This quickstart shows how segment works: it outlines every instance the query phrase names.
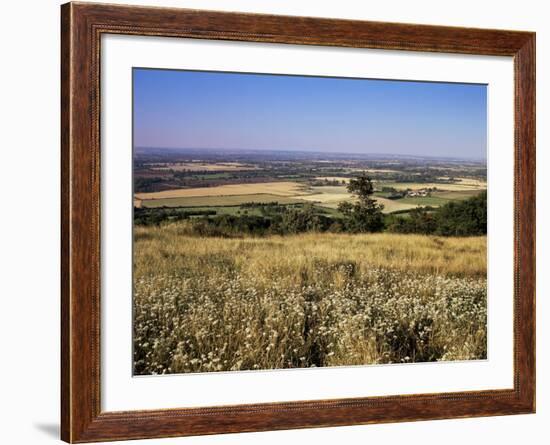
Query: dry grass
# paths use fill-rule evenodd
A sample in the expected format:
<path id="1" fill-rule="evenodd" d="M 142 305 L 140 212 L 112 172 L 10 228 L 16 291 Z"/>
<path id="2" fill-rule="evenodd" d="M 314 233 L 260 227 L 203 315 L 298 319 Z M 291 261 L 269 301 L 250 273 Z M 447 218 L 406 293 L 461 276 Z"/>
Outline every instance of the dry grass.
<path id="1" fill-rule="evenodd" d="M 355 261 L 360 270 L 374 267 L 450 276 L 465 277 L 469 276 L 482 277 L 486 275 L 486 237 L 463 238 L 383 233 L 379 234 L 318 234 L 314 233 L 289 236 L 273 236 L 261 238 L 244 238 L 228 239 L 188 236 L 185 222 L 157 227 L 135 227 L 135 273 L 139 276 L 156 270 L 178 272 L 194 265 L 190 263 L 201 257 L 230 257 L 241 272 L 248 271 L 252 274 L 266 273 L 266 279 L 275 274 L 293 279 L 296 271 L 311 268 L 320 259 L 332 263 Z"/>
<path id="2" fill-rule="evenodd" d="M 188 235 L 187 222 L 157 227 L 138 227 L 135 232 L 134 287 L 134 346 L 135 372 L 140 374 L 283 368 L 486 358 L 486 238 L 444 238 L 410 235 L 382 234 L 353 235 L 341 234 L 309 234 L 281 237 L 229 239 L 192 237 Z"/>

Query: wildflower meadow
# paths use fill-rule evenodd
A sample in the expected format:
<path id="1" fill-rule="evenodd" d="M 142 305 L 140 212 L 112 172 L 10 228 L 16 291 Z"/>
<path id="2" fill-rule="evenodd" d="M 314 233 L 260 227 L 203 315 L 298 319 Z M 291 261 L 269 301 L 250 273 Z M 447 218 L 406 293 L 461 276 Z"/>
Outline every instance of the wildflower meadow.
<path id="1" fill-rule="evenodd" d="M 134 371 L 136 375 L 221 371 L 252 370 L 485 359 L 487 354 L 486 323 L 487 316 L 486 237 L 443 237 L 395 234 L 350 234 L 310 233 L 288 236 L 220 238 L 191 235 L 185 222 L 135 228 L 134 264 Z"/>

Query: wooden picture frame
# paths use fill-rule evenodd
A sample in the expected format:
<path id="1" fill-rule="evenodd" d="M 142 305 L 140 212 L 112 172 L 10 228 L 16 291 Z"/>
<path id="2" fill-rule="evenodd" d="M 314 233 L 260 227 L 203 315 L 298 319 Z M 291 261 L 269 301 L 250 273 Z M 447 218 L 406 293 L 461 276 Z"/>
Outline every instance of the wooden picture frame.
<path id="1" fill-rule="evenodd" d="M 83 3 L 68 3 L 61 7 L 61 146 L 62 258 L 61 293 L 61 437 L 71 443 L 329 426 L 530 413 L 535 412 L 535 33 L 523 32 L 281 16 Z M 102 412 L 100 402 L 100 132 L 100 37 L 105 33 L 118 34 L 312 45 L 507 56 L 514 57 L 515 77 L 515 131 L 514 372 L 514 389 L 257 404 L 218 407 L 120 412 Z"/>

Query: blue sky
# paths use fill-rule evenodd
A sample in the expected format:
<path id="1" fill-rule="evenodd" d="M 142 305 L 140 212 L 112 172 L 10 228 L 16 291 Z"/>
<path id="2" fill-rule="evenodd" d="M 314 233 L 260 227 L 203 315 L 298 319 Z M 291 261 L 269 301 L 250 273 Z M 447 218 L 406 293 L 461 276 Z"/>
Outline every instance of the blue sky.
<path id="1" fill-rule="evenodd" d="M 340 153 L 363 153 L 476 158 L 486 158 L 486 85 L 293 76 L 145 69 L 134 69 L 134 143 L 135 147 L 279 150 L 292 150 Z"/>

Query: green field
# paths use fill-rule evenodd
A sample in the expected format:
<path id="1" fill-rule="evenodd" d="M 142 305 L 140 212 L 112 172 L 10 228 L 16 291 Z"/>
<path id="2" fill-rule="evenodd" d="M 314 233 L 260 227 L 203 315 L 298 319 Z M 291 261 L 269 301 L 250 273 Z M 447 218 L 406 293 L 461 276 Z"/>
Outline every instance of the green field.
<path id="1" fill-rule="evenodd" d="M 223 172 L 219 173 L 211 173 L 193 174 L 189 174 L 189 177 L 199 179 L 205 180 L 226 179 L 232 177 L 231 173 Z"/>
<path id="2" fill-rule="evenodd" d="M 237 206 L 212 206 L 210 207 L 186 207 L 184 211 L 190 211 L 188 210 L 197 211 L 215 211 L 217 215 L 233 215 L 246 214 L 256 216 L 262 215 L 260 207 L 253 207 L 253 208 Z M 202 216 L 196 216 L 199 218 Z"/>
<path id="3" fill-rule="evenodd" d="M 475 190 L 451 191 L 444 190 L 440 191 L 432 192 L 432 197 L 436 197 L 446 199 L 447 201 L 458 200 L 462 200 L 478 195 L 484 189 L 473 189 Z"/>
<path id="4" fill-rule="evenodd" d="M 146 208 L 167 207 L 203 207 L 238 206 L 245 203 L 271 203 L 276 202 L 280 204 L 293 204 L 304 203 L 303 200 L 275 195 L 269 194 L 247 194 L 245 195 L 215 196 L 193 196 L 173 198 L 169 198 L 146 200 L 141 200 L 141 206 Z"/>
<path id="5" fill-rule="evenodd" d="M 446 198 L 435 196 L 428 196 L 424 197 L 406 197 L 395 201 L 404 204 L 409 204 L 417 206 L 428 206 L 437 207 L 445 204 L 451 200 Z"/>

